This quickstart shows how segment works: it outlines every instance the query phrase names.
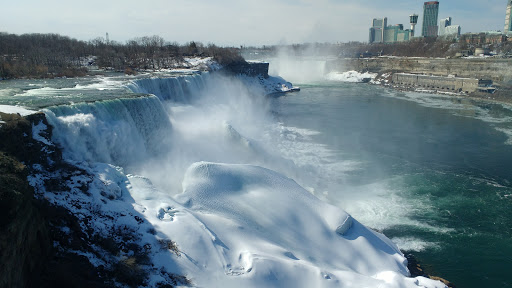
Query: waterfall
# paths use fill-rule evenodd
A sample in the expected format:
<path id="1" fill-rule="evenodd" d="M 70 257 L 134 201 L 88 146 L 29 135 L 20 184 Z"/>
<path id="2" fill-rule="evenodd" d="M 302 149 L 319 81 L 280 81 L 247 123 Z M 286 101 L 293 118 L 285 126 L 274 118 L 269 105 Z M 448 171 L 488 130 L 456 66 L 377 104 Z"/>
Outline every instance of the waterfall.
<path id="1" fill-rule="evenodd" d="M 210 75 L 209 73 L 205 73 L 201 74 L 196 74 L 176 77 L 160 78 L 147 78 L 135 80 L 128 84 L 127 86 L 131 91 L 136 93 L 153 94 L 163 101 L 171 100 L 176 102 L 187 103 L 204 88 L 205 88 L 206 82 Z"/>
<path id="2" fill-rule="evenodd" d="M 171 132 L 171 123 L 159 99 L 153 95 L 148 97 L 129 98 L 56 106 L 48 108 L 44 110 L 49 123 L 53 126 L 53 141 L 63 147 L 64 158 L 78 161 L 93 161 L 109 163 L 122 166 L 141 161 L 159 152 Z"/>

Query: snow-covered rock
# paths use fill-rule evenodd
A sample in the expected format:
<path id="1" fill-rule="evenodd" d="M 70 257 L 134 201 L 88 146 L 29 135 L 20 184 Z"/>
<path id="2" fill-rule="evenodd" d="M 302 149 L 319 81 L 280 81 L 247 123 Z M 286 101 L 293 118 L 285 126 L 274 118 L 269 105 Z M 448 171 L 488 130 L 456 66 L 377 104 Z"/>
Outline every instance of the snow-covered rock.
<path id="1" fill-rule="evenodd" d="M 377 73 L 372 73 L 368 72 L 362 73 L 355 71 L 349 71 L 340 73 L 336 72 L 333 72 L 329 73 L 324 77 L 328 80 L 331 81 L 350 82 L 354 83 L 358 82 L 362 82 L 366 79 L 374 79 L 377 75 Z"/>
<path id="2" fill-rule="evenodd" d="M 0 112 L 7 114 L 20 114 L 21 116 L 25 116 L 33 114 L 38 112 L 39 111 L 29 110 L 28 109 L 21 107 L 17 106 L 5 105 L 0 105 Z"/>

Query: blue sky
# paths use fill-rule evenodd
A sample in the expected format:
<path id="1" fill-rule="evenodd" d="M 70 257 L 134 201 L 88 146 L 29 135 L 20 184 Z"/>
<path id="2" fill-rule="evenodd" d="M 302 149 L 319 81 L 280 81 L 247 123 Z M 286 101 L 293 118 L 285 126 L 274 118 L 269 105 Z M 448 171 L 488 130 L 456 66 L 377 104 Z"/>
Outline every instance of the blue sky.
<path id="1" fill-rule="evenodd" d="M 408 15 L 414 13 L 420 14 L 420 30 L 423 1 L 413 0 L 357 0 L 172 0 L 90 0 L 86 1 L 38 0 L 22 0 L 14 1 L 0 0 L 0 9 L 2 13 L 0 20 L 0 31 L 19 34 L 26 33 L 58 33 L 82 40 L 88 40 L 98 37 L 104 37 L 107 31 L 111 39 L 122 42 L 135 37 L 150 35 L 159 35 L 167 40 L 185 43 L 192 40 L 223 45 L 264 45 L 282 43 L 367 41 L 368 31 L 372 18 L 381 18 L 387 15 L 389 24 L 403 24 L 408 27 Z M 439 18 L 453 17 L 453 24 L 461 25 L 463 32 L 475 32 L 491 30 L 502 30 L 505 22 L 505 11 L 507 0 L 440 0 Z"/>

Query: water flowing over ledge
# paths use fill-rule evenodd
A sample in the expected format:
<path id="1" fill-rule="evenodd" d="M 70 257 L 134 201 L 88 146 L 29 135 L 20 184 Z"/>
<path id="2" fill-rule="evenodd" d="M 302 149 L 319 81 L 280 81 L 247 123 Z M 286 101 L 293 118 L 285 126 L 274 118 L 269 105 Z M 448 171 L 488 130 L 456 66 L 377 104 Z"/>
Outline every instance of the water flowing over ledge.
<path id="1" fill-rule="evenodd" d="M 136 80 L 126 86 L 131 90 L 136 93 L 151 94 L 155 95 L 163 101 L 170 100 L 181 102 L 190 102 L 193 96 L 197 95 L 201 90 L 205 88 L 205 82 L 210 76 L 209 72 L 203 74 L 189 75 L 180 77 L 158 78 L 148 78 Z"/>
<path id="2" fill-rule="evenodd" d="M 52 107 L 44 110 L 49 123 L 54 128 L 53 141 L 64 147 L 64 157 L 78 161 L 101 162 L 124 166 L 131 162 L 139 162 L 153 154 L 158 154 L 159 144 L 165 141 L 160 137 L 171 130 L 171 123 L 161 103 L 156 96 L 100 101 L 89 103 L 81 103 L 73 105 L 64 105 Z"/>

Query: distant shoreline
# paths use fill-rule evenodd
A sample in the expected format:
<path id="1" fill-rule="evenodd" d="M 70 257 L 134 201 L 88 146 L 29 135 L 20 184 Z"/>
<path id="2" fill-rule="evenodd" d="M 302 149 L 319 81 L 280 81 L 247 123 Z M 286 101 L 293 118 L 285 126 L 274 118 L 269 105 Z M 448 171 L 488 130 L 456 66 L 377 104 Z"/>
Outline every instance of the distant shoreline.
<path id="1" fill-rule="evenodd" d="M 484 57 L 462 58 L 438 58 L 416 57 L 398 57 L 380 56 L 382 57 L 360 58 L 340 58 L 326 62 L 326 72 L 339 72 L 352 70 L 361 73 L 371 73 L 378 74 L 371 83 L 381 85 L 402 91 L 409 91 L 423 93 L 427 93 L 466 98 L 484 101 L 512 104 L 512 98 L 512 58 L 492 58 Z M 398 85 L 393 82 L 392 78 L 394 73 L 399 73 L 447 77 L 451 76 L 455 77 L 477 79 L 485 79 L 492 80 L 494 85 L 497 89 L 494 94 L 479 92 L 463 93 L 459 93 L 455 91 L 436 89 L 429 87 L 425 88 L 421 86 L 408 86 Z"/>
<path id="2" fill-rule="evenodd" d="M 433 94 L 447 97 L 451 97 L 463 99 L 469 99 L 477 101 L 481 101 L 494 103 L 505 104 L 512 104 L 512 91 L 506 87 L 502 88 L 501 87 L 494 93 L 474 92 L 468 93 L 458 92 L 449 92 L 435 89 L 431 89 L 418 86 L 408 86 L 400 85 L 396 84 L 391 81 L 392 73 L 385 73 L 383 74 L 379 74 L 368 84 L 383 86 L 397 91 L 408 92 L 412 92 L 428 94 Z"/>

